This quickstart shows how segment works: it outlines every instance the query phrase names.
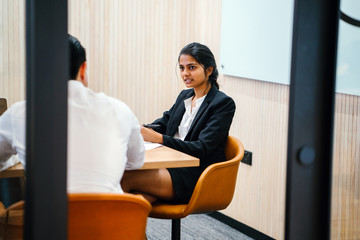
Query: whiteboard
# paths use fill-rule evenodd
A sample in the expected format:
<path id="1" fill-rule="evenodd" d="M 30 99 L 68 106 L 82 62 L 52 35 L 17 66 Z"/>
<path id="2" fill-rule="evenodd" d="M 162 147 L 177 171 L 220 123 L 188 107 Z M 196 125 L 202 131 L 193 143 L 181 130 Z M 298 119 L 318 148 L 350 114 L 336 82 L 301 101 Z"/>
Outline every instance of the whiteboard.
<path id="1" fill-rule="evenodd" d="M 229 75 L 253 79 L 286 84 L 290 83 L 291 50 L 292 38 L 293 10 L 294 0 L 223 0 L 222 7 L 221 41 L 220 52 L 220 72 L 224 74 Z"/>
<path id="2" fill-rule="evenodd" d="M 341 20 L 339 24 L 338 52 L 336 75 L 336 91 L 343 93 L 360 96 L 360 28 L 349 24 Z M 342 0 L 341 2 L 340 9 L 346 14 L 360 21 L 360 0 Z"/>
<path id="3" fill-rule="evenodd" d="M 220 50 L 220 65 L 219 69 L 222 74 L 284 84 L 290 84 L 291 58 L 293 16 L 294 0 L 223 0 L 222 7 L 221 41 Z M 360 29 L 345 22 L 340 19 L 339 26 L 338 51 L 336 74 L 336 91 L 338 92 L 360 96 Z M 340 8 L 346 14 L 360 21 L 360 0 L 342 0 Z"/>

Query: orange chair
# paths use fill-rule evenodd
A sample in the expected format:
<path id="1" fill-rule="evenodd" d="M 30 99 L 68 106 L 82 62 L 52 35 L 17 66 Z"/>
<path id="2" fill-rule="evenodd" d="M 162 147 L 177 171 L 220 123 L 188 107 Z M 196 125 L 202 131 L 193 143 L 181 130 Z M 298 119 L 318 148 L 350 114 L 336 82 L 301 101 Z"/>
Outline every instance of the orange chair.
<path id="1" fill-rule="evenodd" d="M 23 238 L 23 228 L 24 206 L 24 202 L 23 200 L 13 204 L 6 209 L 4 205 L 0 201 L 0 240 L 22 240 Z"/>
<path id="2" fill-rule="evenodd" d="M 224 209 L 229 205 L 232 200 L 235 189 L 237 175 L 239 164 L 244 155 L 244 149 L 243 145 L 239 140 L 232 136 L 229 136 L 225 147 L 226 161 L 213 164 L 206 168 L 199 178 L 194 190 L 194 191 L 188 204 L 183 204 L 175 205 L 163 203 L 158 203 L 154 204 L 149 217 L 164 219 L 172 219 L 172 239 L 180 239 L 180 219 L 194 213 L 205 213 Z"/>
<path id="3" fill-rule="evenodd" d="M 68 195 L 68 240 L 103 240 L 115 239 L 119 240 L 124 239 L 145 240 L 145 235 L 147 218 L 151 209 L 150 203 L 141 196 L 130 194 L 92 193 L 77 193 Z M 6 210 L 0 201 L 0 240 L 9 240 L 22 239 L 23 233 L 24 200 L 12 205 Z"/>
<path id="4" fill-rule="evenodd" d="M 80 194 L 69 194 L 68 213 L 68 240 L 97 240 L 102 239 L 106 240 L 111 239 L 124 239 L 145 240 L 145 235 L 147 218 L 151 209 L 151 204 L 140 195 L 126 194 L 92 194 L 82 193 Z"/>

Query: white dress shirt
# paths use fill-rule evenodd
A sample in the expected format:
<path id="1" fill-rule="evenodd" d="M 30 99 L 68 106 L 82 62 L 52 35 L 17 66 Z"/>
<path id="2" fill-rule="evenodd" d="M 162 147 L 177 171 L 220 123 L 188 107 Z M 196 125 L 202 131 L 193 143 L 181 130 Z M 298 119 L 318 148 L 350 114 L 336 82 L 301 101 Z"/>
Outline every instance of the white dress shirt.
<path id="1" fill-rule="evenodd" d="M 144 155 L 144 142 L 140 130 L 140 126 L 135 116 L 128 106 L 122 102 L 114 98 L 109 97 L 102 93 L 95 93 L 78 81 L 70 80 L 68 84 L 68 155 L 67 186 L 68 192 L 111 192 L 124 193 L 119 184 L 125 169 L 138 169 L 143 165 Z M 0 171 L 7 168 L 9 165 L 14 164 L 14 160 L 10 156 L 17 153 L 19 161 L 25 166 L 25 115 L 26 109 L 25 102 L 20 102 L 15 104 L 4 113 L 0 118 Z"/>
<path id="2" fill-rule="evenodd" d="M 206 96 L 207 95 L 195 100 L 195 106 L 196 107 L 192 108 L 192 97 L 184 100 L 185 110 L 182 120 L 179 126 L 178 125 L 178 130 L 174 137 L 179 139 L 184 140 L 186 136 L 190 129 L 192 123 L 198 111 Z"/>

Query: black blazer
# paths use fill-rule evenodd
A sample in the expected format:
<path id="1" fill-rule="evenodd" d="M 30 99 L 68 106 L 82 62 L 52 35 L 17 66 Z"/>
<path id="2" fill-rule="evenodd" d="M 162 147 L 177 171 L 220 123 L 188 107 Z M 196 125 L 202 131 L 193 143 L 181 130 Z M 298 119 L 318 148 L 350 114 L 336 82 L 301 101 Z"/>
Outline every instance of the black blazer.
<path id="1" fill-rule="evenodd" d="M 164 112 L 163 117 L 158 119 L 153 122 L 154 124 L 158 124 L 161 126 L 155 130 L 164 135 L 163 136 L 163 144 L 169 147 L 191 155 L 200 158 L 200 167 L 201 171 L 211 164 L 217 162 L 225 161 L 225 155 L 224 150 L 228 135 L 229 130 L 236 108 L 233 99 L 221 92 L 213 85 L 204 100 L 193 121 L 188 133 L 183 141 L 173 137 L 177 131 L 185 111 L 184 100 L 194 96 L 194 90 L 192 89 L 183 90 L 179 95 L 175 103 L 170 109 L 169 111 Z"/>

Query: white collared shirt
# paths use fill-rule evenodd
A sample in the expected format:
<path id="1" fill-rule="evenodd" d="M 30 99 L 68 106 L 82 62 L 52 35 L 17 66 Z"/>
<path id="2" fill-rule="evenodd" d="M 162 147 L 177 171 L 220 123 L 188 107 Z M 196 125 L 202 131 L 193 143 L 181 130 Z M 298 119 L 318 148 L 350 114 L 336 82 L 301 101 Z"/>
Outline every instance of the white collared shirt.
<path id="1" fill-rule="evenodd" d="M 194 108 L 192 108 L 192 97 L 189 98 L 184 100 L 185 110 L 182 120 L 179 126 L 178 125 L 178 130 L 174 137 L 179 139 L 184 140 L 190 129 L 192 123 L 198 111 L 206 96 L 205 94 L 204 96 L 200 98 L 195 101 L 196 104 Z"/>
<path id="2" fill-rule="evenodd" d="M 68 153 L 67 188 L 68 192 L 111 192 L 124 193 L 119 184 L 125 169 L 135 169 L 139 168 L 143 165 L 144 155 L 144 142 L 140 132 L 140 127 L 136 117 L 127 105 L 117 99 L 109 97 L 102 93 L 95 93 L 91 90 L 83 86 L 81 82 L 72 80 L 68 82 Z M 21 163 L 25 166 L 25 114 L 26 106 L 25 102 L 15 104 L 4 113 L 0 118 L 0 171 L 5 169 L 10 165 L 14 163 L 10 156 L 17 153 Z"/>

